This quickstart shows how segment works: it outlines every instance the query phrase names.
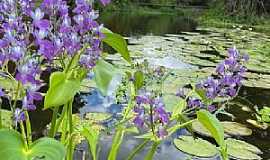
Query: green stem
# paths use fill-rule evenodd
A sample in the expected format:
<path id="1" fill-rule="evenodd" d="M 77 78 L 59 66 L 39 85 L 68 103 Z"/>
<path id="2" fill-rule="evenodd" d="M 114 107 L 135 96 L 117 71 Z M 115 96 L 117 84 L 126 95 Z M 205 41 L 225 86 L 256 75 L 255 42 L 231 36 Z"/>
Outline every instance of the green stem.
<path id="1" fill-rule="evenodd" d="M 136 147 L 129 155 L 127 159 L 128 160 L 133 160 L 133 159 L 137 153 L 141 151 L 144 147 L 150 140 L 149 139 L 145 139 L 147 140 L 143 140 L 145 141 L 137 146 Z"/>
<path id="2" fill-rule="evenodd" d="M 124 115 L 122 121 L 123 121 L 127 118 L 129 114 L 132 109 L 133 105 L 133 101 L 136 93 L 135 92 L 135 88 L 133 83 L 131 81 L 129 85 L 130 87 L 129 86 L 130 90 L 130 94 L 131 92 L 130 97 L 128 104 L 128 105 L 124 113 Z"/>
<path id="3" fill-rule="evenodd" d="M 32 141 L 32 133 L 30 120 L 29 115 L 27 111 L 24 111 L 26 118 L 26 123 L 27 137 L 28 145 L 31 145 Z"/>
<path id="4" fill-rule="evenodd" d="M 68 114 L 69 130 L 69 134 L 70 134 L 69 138 L 68 149 L 68 160 L 73 160 L 73 144 L 72 146 L 73 142 L 73 137 L 72 135 L 73 131 L 72 116 L 72 105 L 73 101 L 72 99 L 69 103 Z"/>
<path id="5" fill-rule="evenodd" d="M 64 115 L 65 118 L 63 120 L 62 127 L 61 142 L 63 144 L 65 144 L 66 136 L 67 127 L 67 123 L 68 111 L 66 111 Z M 68 107 L 67 105 L 66 108 Z"/>
<path id="6" fill-rule="evenodd" d="M 24 141 L 24 145 L 27 152 L 28 151 L 28 147 L 27 138 L 25 132 L 25 130 L 23 122 L 21 120 L 20 125 L 21 133 Z"/>
<path id="7" fill-rule="evenodd" d="M 2 127 L 2 101 L 0 96 L 0 130 Z"/>
<path id="8" fill-rule="evenodd" d="M 59 127 L 63 120 L 65 115 L 66 115 L 67 107 L 69 107 L 65 104 L 62 110 L 62 112 L 59 118 L 56 123 L 54 131 L 54 136 L 59 129 Z"/>
<path id="9" fill-rule="evenodd" d="M 147 154 L 144 160 L 153 160 L 154 155 L 157 149 L 159 144 L 161 143 L 159 142 L 154 142 L 151 149 Z"/>
<path id="10" fill-rule="evenodd" d="M 52 138 L 55 136 L 55 128 L 57 117 L 58 112 L 59 108 L 60 107 L 55 107 L 53 111 L 53 114 L 51 123 L 51 127 L 49 133 L 49 135 L 48 136 Z"/>

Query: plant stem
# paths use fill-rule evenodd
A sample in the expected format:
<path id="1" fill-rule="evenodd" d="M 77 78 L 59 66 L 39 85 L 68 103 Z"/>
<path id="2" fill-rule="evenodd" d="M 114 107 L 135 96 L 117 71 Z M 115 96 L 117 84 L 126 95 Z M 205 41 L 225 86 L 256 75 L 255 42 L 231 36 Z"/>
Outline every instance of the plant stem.
<path id="1" fill-rule="evenodd" d="M 26 134 L 27 137 L 28 145 L 31 145 L 32 141 L 32 136 L 31 125 L 29 115 L 27 111 L 24 111 L 26 118 L 26 124 L 27 136 Z"/>
<path id="2" fill-rule="evenodd" d="M 58 112 L 59 108 L 60 107 L 55 107 L 53 111 L 53 114 L 51 123 L 51 127 L 49 133 L 49 135 L 48 136 L 52 138 L 55 136 L 55 128 L 57 117 Z"/>
<path id="3" fill-rule="evenodd" d="M 0 96 L 0 130 L 2 127 L 2 101 Z"/>
<path id="4" fill-rule="evenodd" d="M 59 128 L 59 127 L 63 120 L 65 115 L 66 115 L 67 107 L 69 107 L 65 104 L 62 110 L 62 112 L 57 122 L 56 121 L 56 125 L 54 131 L 54 135 L 55 135 Z"/>
<path id="5" fill-rule="evenodd" d="M 145 158 L 145 160 L 153 160 L 154 155 L 160 142 L 154 142 L 151 149 L 147 154 Z"/>
<path id="6" fill-rule="evenodd" d="M 72 146 L 73 142 L 73 135 L 72 137 L 73 131 L 72 116 L 72 105 L 73 101 L 72 99 L 69 103 L 68 110 L 68 116 L 69 128 L 69 132 L 70 136 L 69 136 L 68 151 L 68 160 L 73 160 L 73 144 Z"/>
<path id="7" fill-rule="evenodd" d="M 28 149 L 28 145 L 26 136 L 25 131 L 24 125 L 22 121 L 21 120 L 20 125 L 21 133 L 24 141 L 24 145 L 27 152 Z"/>
<path id="8" fill-rule="evenodd" d="M 142 143 L 137 146 L 136 147 L 129 155 L 127 159 L 128 160 L 133 160 L 133 159 L 138 152 L 142 150 L 145 145 L 151 140 L 147 139 L 146 139 L 142 142 L 144 143 Z"/>

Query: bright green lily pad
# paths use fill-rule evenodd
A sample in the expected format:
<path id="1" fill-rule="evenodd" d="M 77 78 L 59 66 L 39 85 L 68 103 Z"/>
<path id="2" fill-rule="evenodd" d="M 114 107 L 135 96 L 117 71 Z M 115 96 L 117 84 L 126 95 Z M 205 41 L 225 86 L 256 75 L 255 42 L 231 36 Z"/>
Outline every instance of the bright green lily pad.
<path id="1" fill-rule="evenodd" d="M 262 154 L 262 151 L 258 148 L 257 147 L 246 142 L 234 139 L 228 138 L 227 140 L 226 138 L 227 150 L 229 155 L 234 158 L 240 160 L 258 160 L 263 159 L 257 154 Z"/>
<path id="2" fill-rule="evenodd" d="M 224 131 L 226 134 L 234 136 L 248 136 L 252 134 L 252 130 L 248 128 L 245 125 L 235 122 L 224 121 L 220 123 L 223 125 Z"/>
<path id="3" fill-rule="evenodd" d="M 178 139 L 174 139 L 174 143 L 176 147 L 177 148 L 182 151 L 189 154 L 199 157 L 204 157 L 204 158 L 216 156 L 218 152 L 215 146 L 209 142 L 205 140 L 198 138 L 199 139 L 195 139 L 191 136 L 182 136 Z"/>

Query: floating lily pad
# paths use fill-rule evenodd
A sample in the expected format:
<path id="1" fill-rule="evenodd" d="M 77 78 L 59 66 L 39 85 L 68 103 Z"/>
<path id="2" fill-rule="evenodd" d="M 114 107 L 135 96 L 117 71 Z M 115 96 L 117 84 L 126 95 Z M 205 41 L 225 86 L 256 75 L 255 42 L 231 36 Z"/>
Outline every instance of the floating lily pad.
<path id="1" fill-rule="evenodd" d="M 262 154 L 262 151 L 258 148 L 257 147 L 246 142 L 234 139 L 228 138 L 227 140 L 226 138 L 227 150 L 229 155 L 234 158 L 238 160 L 258 160 L 263 159 L 257 154 Z"/>
<path id="2" fill-rule="evenodd" d="M 255 127 L 265 130 L 269 127 L 269 124 L 265 123 L 261 123 L 255 120 L 249 119 L 247 120 L 246 121 Z"/>
<path id="3" fill-rule="evenodd" d="M 252 134 L 252 130 L 248 128 L 244 125 L 236 122 L 235 122 L 224 121 L 220 123 L 222 124 L 224 128 L 224 132 L 229 135 L 236 136 L 248 136 Z"/>
<path id="4" fill-rule="evenodd" d="M 176 147 L 177 148 L 182 151 L 189 154 L 199 157 L 204 157 L 204 158 L 216 156 L 218 152 L 215 146 L 209 142 L 205 140 L 199 138 L 195 139 L 191 136 L 182 136 L 178 139 L 174 139 L 174 143 Z"/>
<path id="5" fill-rule="evenodd" d="M 90 112 L 86 114 L 85 119 L 90 121 L 94 123 L 96 123 L 104 121 L 112 117 L 112 115 L 108 113 L 100 113 Z"/>

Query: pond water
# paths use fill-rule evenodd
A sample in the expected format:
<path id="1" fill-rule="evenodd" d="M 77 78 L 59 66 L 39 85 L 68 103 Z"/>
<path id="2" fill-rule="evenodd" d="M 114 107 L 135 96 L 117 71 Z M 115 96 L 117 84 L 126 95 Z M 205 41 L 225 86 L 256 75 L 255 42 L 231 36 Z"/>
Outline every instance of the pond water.
<path id="1" fill-rule="evenodd" d="M 231 39 L 235 39 L 240 40 L 238 34 L 246 35 L 246 31 L 238 32 L 214 29 L 202 29 L 198 27 L 196 22 L 188 17 L 171 14 L 154 14 L 126 13 L 115 12 L 102 14 L 100 20 L 107 27 L 114 32 L 119 33 L 127 37 L 129 46 L 134 60 L 139 61 L 146 59 L 150 61 L 153 65 L 161 65 L 165 67 L 172 73 L 167 82 L 165 87 L 169 88 L 170 92 L 174 93 L 174 90 L 178 87 L 191 82 L 197 81 L 210 74 L 214 67 L 224 56 L 224 50 L 229 46 L 235 43 L 239 46 L 245 46 L 259 40 L 256 39 L 257 33 L 252 33 L 247 42 L 243 42 L 247 45 L 237 42 Z M 250 128 L 253 132 L 251 136 L 237 138 L 248 142 L 257 146 L 265 153 L 261 156 L 265 159 L 270 158 L 270 130 L 265 130 L 259 129 L 247 123 L 246 119 L 255 119 L 255 115 L 248 111 L 243 111 L 243 106 L 253 111 L 256 104 L 259 107 L 266 106 L 270 106 L 270 90 L 261 86 L 270 86 L 269 76 L 270 74 L 270 69 L 265 67 L 267 63 L 263 64 L 260 59 L 252 60 L 252 58 L 258 55 L 251 55 L 251 63 L 248 67 L 250 71 L 246 81 L 239 94 L 239 97 L 234 100 L 228 110 L 231 113 L 236 117 L 234 121 L 239 122 Z M 90 112 L 107 112 L 113 114 L 112 119 L 117 120 L 117 115 L 124 106 L 116 105 L 111 97 L 103 97 L 98 90 L 93 89 L 90 93 L 80 95 L 76 97 L 74 111 L 83 114 Z M 160 146 L 154 160 L 175 159 L 180 156 L 182 160 L 189 157 L 175 148 L 171 137 Z M 49 111 L 36 110 L 41 114 L 30 114 L 35 130 L 35 135 L 38 136 L 44 132 L 42 131 L 50 120 L 51 114 Z M 118 159 L 124 160 L 128 153 L 135 146 L 141 142 L 129 136 L 125 138 L 121 147 Z M 100 156 L 100 160 L 105 160 L 109 150 L 112 137 L 109 135 L 102 137 Z M 83 143 L 78 146 L 75 156 L 75 160 L 80 160 L 88 154 L 86 144 Z M 146 153 L 149 148 L 148 145 L 135 160 L 140 160 Z M 116 65 L 120 67 L 123 64 L 118 62 L 116 55 L 110 55 Z M 228 116 L 223 116 L 219 119 L 232 121 Z M 228 34 L 232 33 L 232 37 L 224 38 L 224 34 Z M 270 37 L 260 36 L 262 42 Z M 254 82 L 260 82 L 258 87 L 254 87 Z M 113 120 L 104 125 L 113 125 Z M 240 49 L 252 49 L 244 47 Z M 259 72 L 263 70 L 265 74 Z M 259 63 L 261 68 L 256 64 Z M 256 77 L 260 74 L 260 78 Z M 178 135 L 183 134 L 182 131 Z M 261 59 L 266 59 L 262 56 Z"/>

